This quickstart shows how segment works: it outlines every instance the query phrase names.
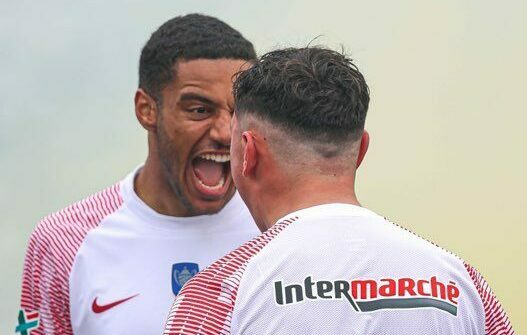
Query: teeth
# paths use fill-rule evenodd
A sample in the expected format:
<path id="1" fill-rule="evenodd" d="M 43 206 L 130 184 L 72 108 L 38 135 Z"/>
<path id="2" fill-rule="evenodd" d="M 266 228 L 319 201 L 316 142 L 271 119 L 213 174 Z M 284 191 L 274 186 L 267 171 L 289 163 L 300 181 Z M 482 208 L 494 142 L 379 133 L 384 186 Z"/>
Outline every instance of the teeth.
<path id="1" fill-rule="evenodd" d="M 225 181 L 225 179 L 223 175 L 222 177 L 217 185 L 213 186 L 209 186 L 205 184 L 198 178 L 197 178 L 200 184 L 205 188 L 211 190 L 216 190 L 220 188 L 224 185 Z"/>
<path id="2" fill-rule="evenodd" d="M 228 154 L 203 154 L 198 156 L 200 157 L 200 158 L 213 161 L 218 163 L 222 163 L 229 162 L 230 160 L 230 155 Z"/>

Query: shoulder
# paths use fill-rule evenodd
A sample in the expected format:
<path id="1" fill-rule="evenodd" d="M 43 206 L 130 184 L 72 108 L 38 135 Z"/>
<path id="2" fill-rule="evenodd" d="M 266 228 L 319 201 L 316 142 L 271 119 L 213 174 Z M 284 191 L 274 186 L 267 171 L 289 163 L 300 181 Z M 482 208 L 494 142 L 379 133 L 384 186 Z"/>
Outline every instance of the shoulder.
<path id="1" fill-rule="evenodd" d="M 274 239 L 290 224 L 298 218 L 293 217 L 281 221 L 262 234 L 244 244 L 220 259 L 191 279 L 182 289 L 175 301 L 168 318 L 165 334 L 196 334 L 204 327 L 213 333 L 222 333 L 225 329 L 229 329 L 233 310 L 240 282 L 247 265 L 255 255 L 259 254 L 266 245 Z"/>
<path id="2" fill-rule="evenodd" d="M 297 220 L 297 216 L 292 218 L 288 218 L 277 223 L 265 232 L 249 241 L 215 262 L 205 270 L 197 274 L 194 281 L 189 283 L 189 286 L 195 285 L 199 285 L 201 280 L 205 279 L 208 280 L 223 281 L 239 273 L 245 269 L 248 263 L 253 257 L 257 255 L 286 228 L 293 222 Z"/>
<path id="3" fill-rule="evenodd" d="M 391 221 L 385 218 L 383 218 L 384 224 L 393 233 L 382 236 L 385 238 L 389 238 L 392 247 L 397 246 L 395 247 L 405 249 L 414 254 L 418 253 L 419 257 L 428 258 L 441 259 L 450 263 L 454 263 L 459 269 L 465 270 L 464 266 L 464 260 L 454 253 L 430 240 L 421 236 L 409 229 Z"/>
<path id="4" fill-rule="evenodd" d="M 466 301 L 470 302 L 467 307 L 473 314 L 473 319 L 478 319 L 483 318 L 485 331 L 486 334 L 514 334 L 511 324 L 503 308 L 489 285 L 478 270 L 460 257 L 430 241 L 426 240 L 406 229 L 394 224 L 397 227 L 410 239 L 416 239 L 414 245 L 420 246 L 421 250 L 428 250 L 428 255 L 437 260 L 441 260 L 440 264 L 448 269 L 460 285 L 460 287 L 466 295 Z M 421 254 L 425 256 L 426 252 Z"/>
<path id="5" fill-rule="evenodd" d="M 114 212 L 121 206 L 123 201 L 121 196 L 120 187 L 120 182 L 105 189 L 61 210 L 44 217 L 37 225 L 30 238 L 29 248 L 34 248 L 39 246 L 49 253 L 73 248 L 78 246 L 87 233 L 94 228 L 107 216 Z"/>
<path id="6" fill-rule="evenodd" d="M 511 324 L 505 312 L 497 298 L 488 284 L 481 274 L 479 273 L 477 269 L 466 263 L 465 264 L 466 269 L 478 293 L 484 308 L 485 320 L 485 330 L 487 334 L 514 334 Z"/>
<path id="7" fill-rule="evenodd" d="M 71 333 L 71 326 L 69 322 L 69 276 L 78 250 L 88 232 L 95 227 L 107 216 L 117 210 L 122 203 L 118 183 L 104 190 L 48 216 L 40 221 L 31 235 L 26 253 L 22 278 L 22 289 L 21 306 L 28 311 L 38 310 L 41 314 L 41 322 L 44 327 L 52 327 L 61 333 Z"/>

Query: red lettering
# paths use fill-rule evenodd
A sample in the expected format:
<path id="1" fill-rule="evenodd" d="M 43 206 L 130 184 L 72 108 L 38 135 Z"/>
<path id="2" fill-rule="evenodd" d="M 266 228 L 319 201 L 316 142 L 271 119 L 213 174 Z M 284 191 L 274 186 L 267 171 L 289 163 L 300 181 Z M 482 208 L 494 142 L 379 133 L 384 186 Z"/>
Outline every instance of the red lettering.
<path id="1" fill-rule="evenodd" d="M 372 280 L 356 280 L 351 282 L 351 287 L 352 295 L 354 299 L 358 299 L 360 293 L 360 299 L 368 299 L 377 297 L 377 285 L 376 281 Z"/>
<path id="2" fill-rule="evenodd" d="M 350 286 L 351 296 L 355 299 L 375 299 L 378 295 L 382 297 L 405 296 L 418 296 L 439 298 L 443 300 L 447 300 L 456 305 L 458 304 L 458 299 L 460 295 L 460 291 L 455 282 L 450 281 L 448 285 L 441 283 L 435 275 L 428 280 L 421 279 L 415 280 L 412 278 L 400 278 L 398 279 L 384 278 L 378 281 L 370 279 L 360 280 L 354 280 L 350 281 Z"/>
<path id="3" fill-rule="evenodd" d="M 459 297 L 460 293 L 460 292 L 455 283 L 451 281 L 450 281 L 448 285 L 447 284 L 448 300 L 453 303 L 457 305 L 457 300 L 454 299 L 457 299 Z"/>
<path id="4" fill-rule="evenodd" d="M 385 279 L 380 279 L 381 283 L 386 281 L 386 284 L 380 286 L 379 289 L 379 295 L 386 297 L 395 296 L 396 294 L 396 284 L 395 280 L 387 278 Z"/>
<path id="5" fill-rule="evenodd" d="M 400 278 L 398 281 L 398 295 L 401 296 L 405 296 L 406 292 L 411 296 L 415 296 L 416 294 L 414 290 L 415 282 L 412 278 Z"/>
<path id="6" fill-rule="evenodd" d="M 417 290 L 419 295 L 424 296 L 430 296 L 430 293 L 426 293 L 424 287 L 425 284 L 429 284 L 430 283 L 426 280 L 418 280 L 417 285 Z"/>
<path id="7" fill-rule="evenodd" d="M 445 285 L 438 281 L 437 282 L 437 277 L 433 276 L 430 281 L 431 288 L 431 292 L 432 296 L 437 297 L 435 298 L 439 297 L 444 300 L 446 299 L 446 290 Z"/>

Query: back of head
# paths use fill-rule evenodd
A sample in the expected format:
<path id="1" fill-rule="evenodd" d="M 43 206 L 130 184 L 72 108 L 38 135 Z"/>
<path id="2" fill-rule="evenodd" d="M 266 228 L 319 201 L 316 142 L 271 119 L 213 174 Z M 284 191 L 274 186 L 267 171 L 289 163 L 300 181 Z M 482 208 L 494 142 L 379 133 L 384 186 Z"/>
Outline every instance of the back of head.
<path id="1" fill-rule="evenodd" d="M 175 76 L 175 65 L 178 60 L 213 59 L 238 59 L 251 61 L 256 59 L 256 54 L 253 45 L 237 31 L 224 22 L 214 17 L 198 14 L 190 14 L 188 15 L 175 17 L 166 22 L 153 33 L 141 52 L 139 68 L 139 86 L 159 102 L 161 90 L 172 81 Z"/>
<path id="2" fill-rule="evenodd" d="M 369 100 L 369 91 L 363 76 L 349 58 L 342 54 L 322 47 L 306 47 L 304 48 L 291 48 L 273 51 L 266 54 L 251 68 L 238 76 L 234 86 L 234 92 L 237 118 L 242 120 L 248 116 L 270 124 L 274 128 L 281 130 L 286 140 L 291 141 L 291 146 L 302 145 L 303 151 L 312 149 L 314 155 L 324 159 L 341 156 L 360 138 L 363 131 Z"/>

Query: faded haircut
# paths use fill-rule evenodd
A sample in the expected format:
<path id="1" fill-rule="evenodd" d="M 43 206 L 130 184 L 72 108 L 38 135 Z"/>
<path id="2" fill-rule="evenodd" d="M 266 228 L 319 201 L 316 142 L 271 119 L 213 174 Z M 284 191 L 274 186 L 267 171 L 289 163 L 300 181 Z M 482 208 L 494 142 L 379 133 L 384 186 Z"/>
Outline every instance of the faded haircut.
<path id="1" fill-rule="evenodd" d="M 362 134 L 369 103 L 369 90 L 364 78 L 350 58 L 338 52 L 321 47 L 306 47 L 276 50 L 263 55 L 251 68 L 238 74 L 235 81 L 233 90 L 237 117 L 242 118 L 246 115 L 251 115 L 282 129 L 297 141 L 310 142 L 319 148 L 318 152 L 326 157 L 331 157 L 339 154 L 339 148 L 343 149 L 352 142 L 358 140 Z"/>

